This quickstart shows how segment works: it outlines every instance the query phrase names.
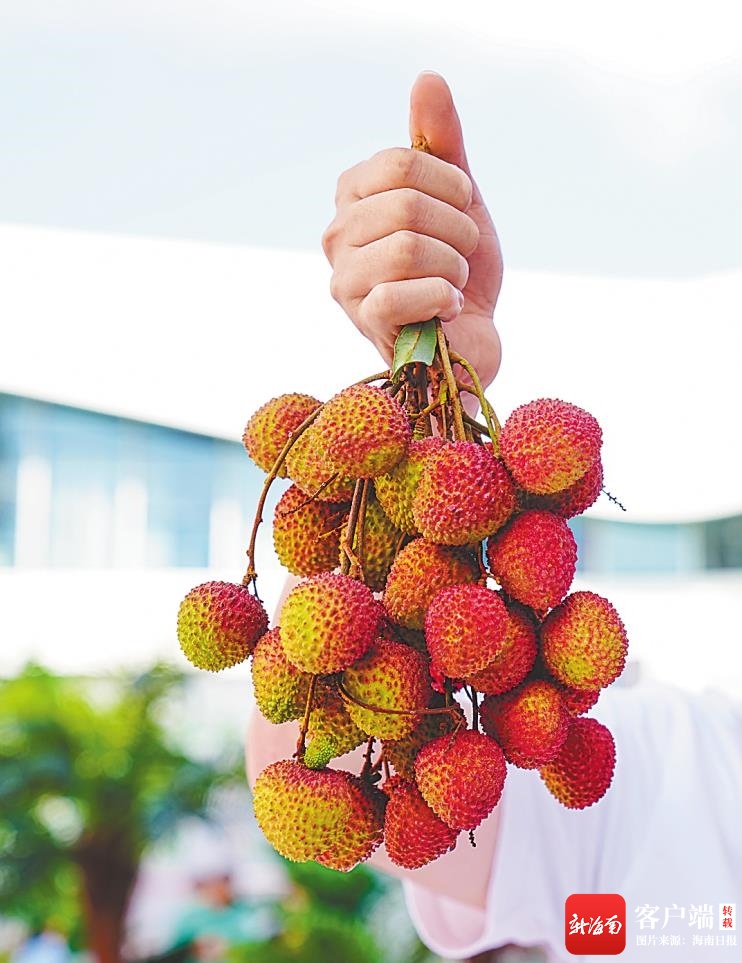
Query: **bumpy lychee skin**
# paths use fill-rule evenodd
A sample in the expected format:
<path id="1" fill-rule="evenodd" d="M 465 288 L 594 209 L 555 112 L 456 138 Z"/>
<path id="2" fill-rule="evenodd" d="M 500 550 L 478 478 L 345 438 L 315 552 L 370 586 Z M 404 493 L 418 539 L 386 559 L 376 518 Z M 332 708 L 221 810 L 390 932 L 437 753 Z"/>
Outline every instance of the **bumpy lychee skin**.
<path id="1" fill-rule="evenodd" d="M 368 738 L 365 732 L 358 727 L 349 715 L 337 690 L 334 686 L 319 684 L 316 689 L 307 732 L 307 742 L 303 762 L 311 768 L 321 768 L 327 765 L 331 759 L 341 756 L 365 742 Z"/>
<path id="2" fill-rule="evenodd" d="M 425 801 L 446 824 L 457 830 L 474 830 L 497 804 L 503 789 L 506 773 L 505 757 L 497 742 L 485 734 L 471 730 L 462 730 L 451 736 L 446 735 L 433 740 L 421 749 L 415 760 L 415 774 L 418 787 Z"/>
<path id="3" fill-rule="evenodd" d="M 387 798 L 383 792 L 359 778 L 346 772 L 349 798 L 352 804 L 352 810 L 346 824 L 346 831 L 337 842 L 316 857 L 316 861 L 330 868 L 347 873 L 361 862 L 369 858 L 383 839 L 384 814 Z"/>
<path id="4" fill-rule="evenodd" d="M 422 715 L 421 720 L 412 732 L 398 740 L 383 740 L 383 757 L 392 765 L 396 773 L 410 780 L 414 780 L 414 761 L 421 748 L 434 739 L 453 732 L 457 728 L 463 727 L 466 719 L 460 707 L 455 701 L 448 712 L 426 713 Z M 443 696 L 436 694 L 432 700 L 430 708 L 442 708 L 444 704 Z"/>
<path id="5" fill-rule="evenodd" d="M 538 612 L 544 612 L 560 602 L 568 592 L 574 577 L 577 559 L 577 547 L 575 539 L 566 521 L 562 518 L 548 511 L 532 510 L 516 515 L 499 533 L 487 540 L 487 554 L 491 572 L 507 594 Z"/>
<path id="6" fill-rule="evenodd" d="M 510 617 L 500 594 L 478 583 L 444 587 L 432 600 L 425 616 L 425 637 L 431 660 L 431 674 L 440 673 L 449 678 L 460 678 L 482 670 L 498 656 L 502 649 L 510 624 Z"/>
<path id="7" fill-rule="evenodd" d="M 384 511 L 398 529 L 412 535 L 419 534 L 413 515 L 413 502 L 424 466 L 429 458 L 443 447 L 445 443 L 441 437 L 432 436 L 418 440 L 413 439 L 408 448 L 406 455 L 392 471 L 375 479 L 374 486 L 379 501 Z"/>
<path id="8" fill-rule="evenodd" d="M 282 395 L 269 401 L 255 412 L 248 422 L 243 434 L 243 443 L 252 460 L 266 472 L 270 471 L 289 438 L 305 419 L 321 405 L 320 401 L 308 395 L 294 393 Z M 278 472 L 278 477 L 287 478 L 285 463 Z"/>
<path id="9" fill-rule="evenodd" d="M 596 419 L 586 411 L 572 404 L 556 399 L 538 399 L 516 408 L 504 424 L 500 438 L 501 453 L 506 465 L 518 485 L 530 492 L 545 494 L 560 491 L 572 485 L 599 461 L 602 438 L 601 429 Z"/>
<path id="10" fill-rule="evenodd" d="M 294 588 L 286 599 L 281 614 L 281 640 L 288 659 L 302 671 L 314 674 L 329 674 L 341 671 L 365 653 L 376 638 L 380 620 L 381 610 L 371 591 L 362 583 L 343 574 L 323 573 L 306 580 Z"/>
<path id="11" fill-rule="evenodd" d="M 599 698 L 601 691 L 600 689 L 590 690 L 579 690 L 556 682 L 555 684 L 559 690 L 562 700 L 570 715 L 575 716 L 579 716 L 585 713 L 596 704 Z"/>
<path id="12" fill-rule="evenodd" d="M 613 778 L 616 754 L 614 739 L 609 729 L 595 719 L 581 716 L 571 719 L 567 737 L 557 756 L 539 770 L 541 777 L 552 795 L 567 808 L 582 809 L 599 801 L 607 791 Z"/>
<path id="13" fill-rule="evenodd" d="M 413 781 L 394 775 L 384 783 L 383 789 L 389 798 L 386 808 L 384 831 L 384 839 L 387 852 L 393 863 L 408 869 L 419 868 L 453 849 L 456 844 L 458 833 L 439 818 L 426 803 Z"/>
<path id="14" fill-rule="evenodd" d="M 340 532 L 349 507 L 348 503 L 335 503 L 312 499 L 293 484 L 281 497 L 275 509 L 273 524 L 274 548 L 281 564 L 293 574 L 300 576 L 309 576 L 332 570 L 337 566 L 340 542 Z"/>
<path id="15" fill-rule="evenodd" d="M 584 512 L 595 503 L 603 488 L 603 464 L 599 461 L 579 479 L 566 489 L 549 494 L 537 495 L 523 490 L 519 492 L 518 500 L 523 509 L 537 509 L 549 511 L 566 519 L 574 517 Z"/>
<path id="16" fill-rule="evenodd" d="M 389 573 L 383 599 L 385 607 L 393 619 L 406 628 L 423 630 L 425 615 L 429 604 L 442 588 L 449 585 L 472 582 L 479 578 L 479 569 L 474 553 L 465 549 L 438 545 L 423 539 L 416 539 L 403 548 L 397 556 Z"/>
<path id="17" fill-rule="evenodd" d="M 362 384 L 348 387 L 326 403 L 316 422 L 317 436 L 329 464 L 343 475 L 358 478 L 372 478 L 390 471 L 404 456 L 411 439 L 411 430 L 408 417 L 401 405 L 380 388 L 370 385 Z"/>
<path id="18" fill-rule="evenodd" d="M 553 759 L 566 739 L 570 716 L 556 688 L 543 680 L 535 680 L 523 684 L 515 690 L 502 696 L 487 696 L 480 706 L 480 718 L 483 730 L 497 740 L 503 750 L 508 761 L 522 768 L 536 768 Z"/>
<path id="19" fill-rule="evenodd" d="M 280 854 L 292 861 L 302 862 L 329 858 L 333 850 L 347 859 L 349 847 L 353 846 L 363 854 L 355 862 L 371 853 L 381 840 L 381 821 L 361 789 L 359 779 L 346 772 L 328 769 L 312 770 L 298 762 L 285 760 L 270 764 L 257 778 L 253 793 L 253 804 L 258 825 L 268 840 Z"/>
<path id="20" fill-rule="evenodd" d="M 307 495 L 324 501 L 337 502 L 349 501 L 352 497 L 355 484 L 353 478 L 342 475 L 329 465 L 322 452 L 319 435 L 313 422 L 298 438 L 287 455 L 286 466 L 288 477 Z"/>
<path id="21" fill-rule="evenodd" d="M 510 690 L 523 681 L 534 666 L 538 650 L 535 622 L 531 612 L 516 602 L 507 602 L 506 606 L 510 617 L 508 629 L 499 655 L 482 670 L 467 677 L 466 681 L 478 691 L 488 694 L 498 695 Z"/>
<path id="22" fill-rule="evenodd" d="M 614 606 L 605 598 L 590 591 L 579 591 L 570 595 L 556 608 L 551 611 L 540 627 L 542 657 L 547 668 L 558 681 L 577 689 L 600 689 L 614 681 L 623 670 L 627 654 L 628 644 L 624 626 Z"/>
<path id="23" fill-rule="evenodd" d="M 280 628 L 276 627 L 270 630 L 258 640 L 253 653 L 251 668 L 255 700 L 263 716 L 272 723 L 277 724 L 300 718 L 304 712 L 308 695 L 311 676 L 301 671 L 291 664 L 286 657 L 280 638 Z"/>
<path id="24" fill-rule="evenodd" d="M 374 592 L 383 592 L 387 577 L 393 563 L 398 543 L 402 535 L 385 513 L 375 498 L 370 498 L 366 508 L 361 547 L 359 547 L 359 534 L 357 530 L 354 548 L 362 566 L 364 583 Z M 342 563 L 343 553 L 340 549 L 339 557 Z"/>
<path id="25" fill-rule="evenodd" d="M 218 671 L 244 661 L 252 652 L 256 642 L 268 628 L 268 617 L 261 602 L 244 586 L 218 581 L 211 581 L 193 588 L 182 601 L 178 612 L 177 633 L 181 648 L 186 657 L 196 667 L 212 671 Z"/>
<path id="26" fill-rule="evenodd" d="M 399 739 L 411 732 L 419 720 L 416 711 L 425 709 L 431 694 L 425 659 L 419 652 L 399 642 L 379 639 L 366 653 L 345 671 L 341 684 L 349 697 L 346 708 L 351 718 L 364 732 L 382 739 Z M 365 706 L 371 706 L 392 712 L 376 711 Z"/>
<path id="27" fill-rule="evenodd" d="M 469 442 L 459 441 L 445 446 L 426 461 L 413 503 L 413 516 L 418 529 L 426 539 L 440 544 L 459 545 L 474 543 L 497 531 L 508 519 L 516 507 L 515 489 L 508 473 L 489 448 Z"/>

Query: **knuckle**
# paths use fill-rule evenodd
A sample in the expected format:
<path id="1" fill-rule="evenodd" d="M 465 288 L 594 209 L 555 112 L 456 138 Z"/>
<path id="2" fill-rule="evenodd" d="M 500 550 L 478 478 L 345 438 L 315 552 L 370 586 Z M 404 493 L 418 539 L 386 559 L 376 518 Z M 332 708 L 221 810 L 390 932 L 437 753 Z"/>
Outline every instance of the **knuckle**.
<path id="1" fill-rule="evenodd" d="M 388 284 L 382 284 L 376 286 L 372 291 L 367 299 L 367 307 L 372 310 L 376 318 L 384 321 L 397 315 L 399 306 L 399 294 L 397 289 L 394 285 Z"/>
<path id="2" fill-rule="evenodd" d="M 398 266 L 404 270 L 409 270 L 417 268 L 423 259 L 424 238 L 410 230 L 402 230 L 395 233 L 394 238 L 394 256 Z"/>
<path id="3" fill-rule="evenodd" d="M 413 150 L 406 148 L 390 148 L 376 155 L 384 169 L 387 178 L 391 184 L 402 186 L 414 184 L 419 170 L 419 159 Z"/>
<path id="4" fill-rule="evenodd" d="M 425 195 L 417 191 L 410 188 L 403 188 L 400 193 L 400 199 L 399 208 L 404 226 L 416 230 L 420 230 L 425 226 L 427 219 L 427 207 Z"/>
<path id="5" fill-rule="evenodd" d="M 332 256 L 338 237 L 338 228 L 336 220 L 333 220 L 323 233 L 321 239 L 322 248 L 328 260 L 332 261 Z"/>
<path id="6" fill-rule="evenodd" d="M 346 298 L 347 290 L 347 284 L 343 281 L 342 276 L 338 271 L 334 271 L 330 281 L 330 292 L 333 299 L 337 302 L 342 305 Z"/>

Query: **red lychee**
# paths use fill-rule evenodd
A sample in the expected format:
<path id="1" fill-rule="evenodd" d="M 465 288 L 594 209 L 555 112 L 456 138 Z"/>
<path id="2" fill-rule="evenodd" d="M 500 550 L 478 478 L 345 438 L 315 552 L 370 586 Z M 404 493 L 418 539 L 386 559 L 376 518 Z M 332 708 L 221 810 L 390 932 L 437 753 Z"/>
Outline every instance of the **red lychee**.
<path id="1" fill-rule="evenodd" d="M 458 833 L 439 818 L 427 804 L 413 781 L 395 775 L 384 783 L 383 790 L 389 798 L 386 808 L 384 828 L 384 839 L 387 852 L 393 863 L 408 869 L 417 869 L 455 848 Z"/>
<path id="2" fill-rule="evenodd" d="M 530 611 L 516 602 L 508 601 L 506 605 L 510 618 L 507 632 L 498 656 L 482 670 L 467 677 L 466 681 L 480 692 L 497 695 L 509 691 L 524 680 L 534 665 L 538 649 L 535 622 Z"/>
<path id="3" fill-rule="evenodd" d="M 566 740 L 556 757 L 540 769 L 540 774 L 548 789 L 556 799 L 568 808 L 581 809 L 593 804 L 603 797 L 611 783 L 615 766 L 615 743 L 610 730 L 595 719 L 581 716 L 571 719 Z"/>
<path id="4" fill-rule="evenodd" d="M 551 512 L 531 510 L 517 515 L 498 533 L 487 540 L 487 555 L 491 572 L 507 594 L 538 612 L 544 612 L 560 602 L 569 590 L 574 576 L 577 558 L 577 547 L 575 539 L 566 521 Z"/>
<path id="5" fill-rule="evenodd" d="M 424 539 L 416 539 L 403 548 L 396 557 L 388 576 L 383 598 L 385 606 L 393 620 L 407 628 L 423 630 L 425 616 L 429 603 L 442 588 L 448 585 L 475 581 L 479 576 L 479 568 L 474 554 L 466 549 L 436 545 Z"/>
<path id="6" fill-rule="evenodd" d="M 259 709 L 266 719 L 275 724 L 279 724 L 303 716 L 309 691 L 311 676 L 297 669 L 286 657 L 280 638 L 280 628 L 276 627 L 264 634 L 258 641 L 254 649 L 251 669 L 255 699 Z"/>
<path id="7" fill-rule="evenodd" d="M 475 543 L 498 530 L 512 514 L 516 505 L 515 489 L 508 473 L 487 447 L 470 442 L 460 441 L 446 445 L 425 462 L 418 489 L 413 502 L 413 516 L 418 529 L 425 538 L 438 544 L 459 545 Z"/>
<path id="8" fill-rule="evenodd" d="M 415 774 L 418 787 L 425 801 L 446 824 L 457 830 L 473 830 L 492 811 L 501 796 L 506 775 L 505 757 L 497 742 L 485 734 L 471 730 L 462 730 L 454 734 L 442 736 L 431 741 L 419 751 L 415 761 Z"/>
<path id="9" fill-rule="evenodd" d="M 537 509 L 549 511 L 566 519 L 574 517 L 584 512 L 595 503 L 603 488 L 603 464 L 599 461 L 579 479 L 566 489 L 549 494 L 537 495 L 523 490 L 519 492 L 518 500 L 523 509 Z"/>
<path id="10" fill-rule="evenodd" d="M 556 399 L 539 399 L 523 405 L 514 410 L 503 427 L 500 438 L 501 453 L 505 463 L 518 485 L 530 492 L 544 494 L 561 491 L 572 485 L 599 461 L 602 438 L 600 426 L 593 416 L 575 405 Z"/>
<path id="11" fill-rule="evenodd" d="M 499 593 L 478 584 L 445 586 L 431 601 L 425 617 L 425 637 L 431 660 L 431 672 L 451 678 L 461 678 L 482 670 L 496 658 L 501 651 L 509 628 L 510 620 L 506 607 Z"/>
<path id="12" fill-rule="evenodd" d="M 480 707 L 480 718 L 483 730 L 497 740 L 503 750 L 508 761 L 522 768 L 536 768 L 553 759 L 563 744 L 567 734 L 569 715 L 556 688 L 543 680 L 534 680 L 523 684 L 516 689 L 501 696 L 486 696 Z"/>

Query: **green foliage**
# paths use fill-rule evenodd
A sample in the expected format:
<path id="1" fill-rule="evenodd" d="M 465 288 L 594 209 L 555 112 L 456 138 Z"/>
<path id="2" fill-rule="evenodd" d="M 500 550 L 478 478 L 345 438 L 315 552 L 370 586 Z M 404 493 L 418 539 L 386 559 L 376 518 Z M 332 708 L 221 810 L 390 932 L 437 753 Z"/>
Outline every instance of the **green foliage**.
<path id="1" fill-rule="evenodd" d="M 97 855 L 114 854 L 122 868 L 134 873 L 145 845 L 172 830 L 184 814 L 204 814 L 211 788 L 225 776 L 210 765 L 195 762 L 169 743 L 157 716 L 162 704 L 183 678 L 172 670 L 158 667 L 140 676 L 124 676 L 96 682 L 58 677 L 33 664 L 15 679 L 0 682 L 0 905 L 6 915 L 16 916 L 34 927 L 51 918 L 74 938 L 81 918 L 78 868 Z"/>
<path id="2" fill-rule="evenodd" d="M 294 884 L 302 889 L 312 901 L 328 908 L 351 914 L 357 914 L 365 912 L 373 901 L 384 891 L 384 885 L 378 875 L 361 864 L 347 874 L 330 869 L 312 861 L 304 863 L 296 863 L 285 860 L 284 864 L 287 874 Z"/>
<path id="3" fill-rule="evenodd" d="M 391 373 L 393 379 L 405 365 L 415 362 L 431 365 L 434 359 L 437 343 L 435 319 L 429 321 L 410 324 L 403 327 L 395 342 L 393 362 Z"/>

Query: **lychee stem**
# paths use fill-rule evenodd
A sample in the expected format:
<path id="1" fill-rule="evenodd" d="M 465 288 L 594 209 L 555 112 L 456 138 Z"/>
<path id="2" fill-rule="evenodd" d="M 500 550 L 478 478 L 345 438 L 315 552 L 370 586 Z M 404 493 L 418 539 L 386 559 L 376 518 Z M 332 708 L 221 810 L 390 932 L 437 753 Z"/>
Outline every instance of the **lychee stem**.
<path id="1" fill-rule="evenodd" d="M 439 355 L 447 383 L 454 423 L 454 432 L 456 440 L 463 441 L 466 437 L 463 420 L 462 407 L 455 378 L 451 364 L 447 342 L 440 319 L 436 317 L 435 321 Z"/>
<path id="2" fill-rule="evenodd" d="M 368 740 L 364 756 L 364 763 L 360 775 L 360 779 L 369 776 L 373 770 L 372 760 L 375 740 L 375 736 L 371 736 Z"/>
<path id="3" fill-rule="evenodd" d="M 451 706 L 435 708 L 397 709 L 387 707 L 383 707 L 368 703 L 351 694 L 345 687 L 341 679 L 337 681 L 338 690 L 342 699 L 364 709 L 384 714 L 409 716 L 454 714 L 458 711 L 456 706 Z"/>
<path id="4" fill-rule="evenodd" d="M 367 480 L 359 478 L 356 482 L 344 535 L 341 540 L 341 546 L 343 553 L 341 568 L 343 574 L 358 578 L 357 572 L 362 579 L 362 570 L 360 562 L 354 551 L 353 544 L 356 530 L 363 501 L 364 491 L 367 486 Z"/>
<path id="5" fill-rule="evenodd" d="M 318 676 L 313 674 L 310 680 L 305 708 L 304 714 L 295 752 L 295 756 L 301 761 L 303 761 L 306 749 L 306 736 L 308 730 L 314 695 Z"/>
<path id="6" fill-rule="evenodd" d="M 477 732 L 479 728 L 479 705 L 477 692 L 473 686 L 469 686 L 466 690 L 472 704 L 472 729 Z"/>
<path id="7" fill-rule="evenodd" d="M 263 512 L 268 493 L 273 482 L 276 478 L 288 454 L 295 443 L 304 432 L 316 419 L 322 409 L 321 405 L 311 413 L 304 420 L 290 436 L 276 459 L 264 482 L 256 508 L 249 544 L 246 552 L 248 559 L 248 567 L 242 581 L 243 586 L 252 585 L 257 597 L 256 581 L 257 575 L 255 564 L 255 548 L 258 529 L 263 520 Z"/>
<path id="8" fill-rule="evenodd" d="M 501 427 L 494 410 L 485 397 L 481 382 L 474 367 L 464 358 L 452 349 L 448 354 L 451 361 L 461 366 L 470 376 L 475 393 L 478 399 L 487 424 L 489 434 L 492 441 L 495 454 L 499 454 L 499 438 Z"/>

